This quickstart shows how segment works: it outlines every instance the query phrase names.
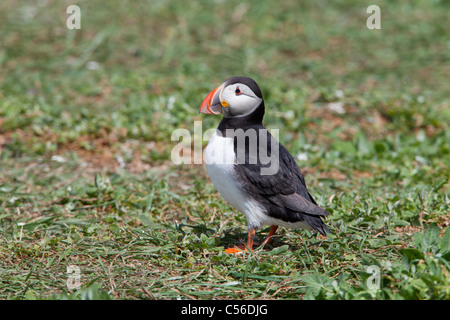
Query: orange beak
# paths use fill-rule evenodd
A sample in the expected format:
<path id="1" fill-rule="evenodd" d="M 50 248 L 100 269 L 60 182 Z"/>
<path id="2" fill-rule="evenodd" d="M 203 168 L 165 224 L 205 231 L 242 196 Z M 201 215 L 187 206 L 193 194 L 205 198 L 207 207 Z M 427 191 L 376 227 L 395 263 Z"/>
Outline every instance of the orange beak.
<path id="1" fill-rule="evenodd" d="M 222 85 L 210 92 L 203 101 L 200 108 L 199 112 L 201 113 L 208 114 L 213 114 L 217 115 L 222 113 L 222 107 L 220 99 L 220 94 L 223 88 L 223 86 Z"/>

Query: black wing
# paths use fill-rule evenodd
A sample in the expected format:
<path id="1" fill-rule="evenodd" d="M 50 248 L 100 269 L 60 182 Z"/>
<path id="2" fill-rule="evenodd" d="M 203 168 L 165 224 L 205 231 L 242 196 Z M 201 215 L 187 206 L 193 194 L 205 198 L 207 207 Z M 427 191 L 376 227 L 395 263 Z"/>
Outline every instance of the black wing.
<path id="1" fill-rule="evenodd" d="M 272 136 L 264 127 L 251 128 L 257 131 L 257 139 L 253 139 L 246 129 L 244 138 L 235 135 L 235 151 L 237 155 L 237 164 L 235 168 L 237 174 L 247 192 L 253 196 L 264 205 L 270 216 L 286 221 L 293 222 L 306 220 L 312 227 L 321 233 L 330 232 L 320 218 L 329 214 L 325 209 L 319 207 L 308 191 L 300 169 L 287 149 Z M 256 142 L 257 148 L 251 146 Z"/>

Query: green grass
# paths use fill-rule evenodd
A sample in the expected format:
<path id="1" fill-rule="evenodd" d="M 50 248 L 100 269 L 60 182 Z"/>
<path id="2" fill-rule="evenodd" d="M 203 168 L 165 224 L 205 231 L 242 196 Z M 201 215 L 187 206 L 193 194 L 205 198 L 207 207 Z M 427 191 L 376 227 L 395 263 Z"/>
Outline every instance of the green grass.
<path id="1" fill-rule="evenodd" d="M 450 175 L 450 111 L 448 85 L 450 73 L 449 7 L 447 1 L 380 1 L 382 30 L 366 29 L 366 9 L 372 1 L 282 1 L 189 1 L 170 1 L 76 1 L 82 12 L 81 30 L 68 30 L 65 26 L 69 1 L 1 1 L 0 7 L 0 299 L 450 299 L 450 204 L 448 179 Z M 311 193 L 331 214 L 326 221 L 334 233 L 326 239 L 308 231 L 281 229 L 272 245 L 240 256 L 224 254 L 223 249 L 245 240 L 246 218 L 232 210 L 214 189 L 202 165 L 173 166 L 170 152 L 177 142 L 169 141 L 174 128 L 186 128 L 193 132 L 194 121 L 203 120 L 203 130 L 216 127 L 220 119 L 198 114 L 199 105 L 207 93 L 231 75 L 246 75 L 255 78 L 262 88 L 266 103 L 265 126 L 279 130 L 281 142 L 298 158 Z M 81 289 L 68 290 L 69 265 L 80 267 Z M 379 289 L 372 289 L 371 267 L 380 269 Z M 268 229 L 256 234 L 261 240 Z"/>

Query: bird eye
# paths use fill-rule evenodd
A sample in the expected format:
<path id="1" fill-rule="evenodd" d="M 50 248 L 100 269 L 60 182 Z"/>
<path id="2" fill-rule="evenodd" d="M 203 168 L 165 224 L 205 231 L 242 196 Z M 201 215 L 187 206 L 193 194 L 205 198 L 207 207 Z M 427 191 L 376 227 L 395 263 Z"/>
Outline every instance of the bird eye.
<path id="1" fill-rule="evenodd" d="M 241 91 L 238 86 L 235 91 L 236 96 L 237 95 L 241 94 Z"/>

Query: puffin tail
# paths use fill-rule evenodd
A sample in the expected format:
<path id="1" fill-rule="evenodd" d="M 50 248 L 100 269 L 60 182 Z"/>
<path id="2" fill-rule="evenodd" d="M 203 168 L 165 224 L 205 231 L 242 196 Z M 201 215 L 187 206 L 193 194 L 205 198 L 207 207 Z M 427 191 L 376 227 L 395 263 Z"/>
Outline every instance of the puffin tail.
<path id="1" fill-rule="evenodd" d="M 327 233 L 331 233 L 330 229 L 327 226 L 322 219 L 321 216 L 314 215 L 310 215 L 306 213 L 302 214 L 304 215 L 305 220 L 311 227 L 322 235 L 326 237 Z"/>
<path id="2" fill-rule="evenodd" d="M 282 201 L 285 207 L 295 212 L 301 217 L 300 220 L 305 220 L 313 229 L 317 231 L 325 237 L 327 233 L 331 233 L 330 229 L 326 226 L 322 219 L 325 216 L 331 214 L 323 208 L 319 206 L 314 202 L 309 201 L 300 195 L 298 194 L 293 194 L 291 195 L 280 195 L 279 197 Z"/>

